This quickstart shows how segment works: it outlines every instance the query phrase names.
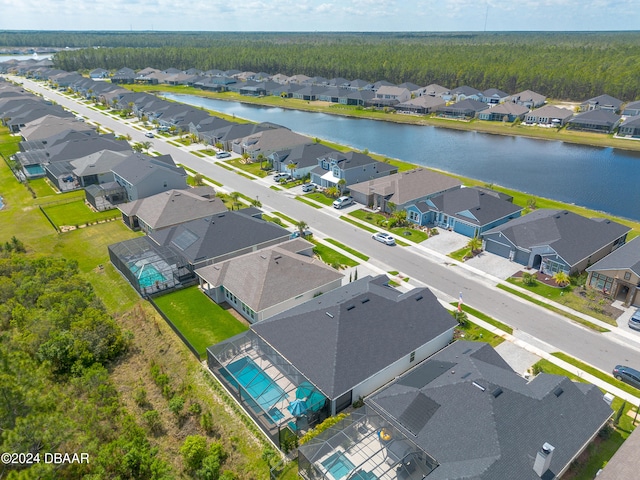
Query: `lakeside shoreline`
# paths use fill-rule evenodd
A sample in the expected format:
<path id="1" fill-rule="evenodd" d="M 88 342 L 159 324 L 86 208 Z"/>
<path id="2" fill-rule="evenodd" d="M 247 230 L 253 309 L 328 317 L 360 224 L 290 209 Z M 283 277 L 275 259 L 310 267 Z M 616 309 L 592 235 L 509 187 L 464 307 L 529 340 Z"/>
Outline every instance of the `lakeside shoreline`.
<path id="1" fill-rule="evenodd" d="M 507 126 L 499 122 L 484 121 L 476 119 L 465 121 L 435 117 L 373 111 L 323 102 L 310 102 L 302 100 L 269 96 L 261 97 L 249 97 L 230 92 L 219 93 L 204 91 L 193 87 L 124 85 L 127 89 L 155 94 L 169 93 L 178 95 L 183 94 L 229 102 L 302 111 L 353 118 L 392 122 L 392 123 L 441 128 L 462 131 L 468 131 L 506 136 L 522 137 L 537 140 L 557 141 L 597 148 L 610 148 L 640 153 L 640 141 L 614 137 L 610 134 L 605 134 L 577 131 L 567 131 L 565 126 L 560 130 L 531 126 L 516 125 L 512 123 Z"/>

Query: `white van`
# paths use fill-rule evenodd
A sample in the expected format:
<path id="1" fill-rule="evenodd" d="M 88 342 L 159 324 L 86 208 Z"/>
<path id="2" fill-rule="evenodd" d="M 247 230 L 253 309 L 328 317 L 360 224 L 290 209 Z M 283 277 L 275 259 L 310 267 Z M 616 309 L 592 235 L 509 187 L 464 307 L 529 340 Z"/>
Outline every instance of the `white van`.
<path id="1" fill-rule="evenodd" d="M 333 207 L 337 209 L 340 209 L 346 206 L 353 204 L 353 198 L 350 196 L 341 196 L 333 202 Z"/>

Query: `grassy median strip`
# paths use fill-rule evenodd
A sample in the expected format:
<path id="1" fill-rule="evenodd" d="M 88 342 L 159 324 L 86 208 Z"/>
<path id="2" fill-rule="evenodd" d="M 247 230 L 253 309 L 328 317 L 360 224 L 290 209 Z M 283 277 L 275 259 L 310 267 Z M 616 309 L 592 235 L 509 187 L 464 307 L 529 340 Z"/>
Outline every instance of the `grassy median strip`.
<path id="1" fill-rule="evenodd" d="M 374 233 L 378 231 L 374 229 L 361 224 L 361 223 L 354 220 L 345 215 L 339 217 L 339 218 L 360 228 L 371 233 Z"/>
<path id="2" fill-rule="evenodd" d="M 369 257 L 343 244 L 336 240 L 329 238 L 324 239 L 329 243 L 330 243 L 347 252 L 359 258 L 365 262 L 369 260 Z"/>
<path id="3" fill-rule="evenodd" d="M 463 304 L 462 309 L 463 311 L 472 315 L 477 318 L 478 318 L 507 333 L 513 334 L 513 328 L 475 309 Z M 459 302 L 451 302 L 450 305 L 457 307 Z"/>
<path id="4" fill-rule="evenodd" d="M 600 370 L 578 360 L 562 352 L 554 352 L 552 355 L 602 380 L 630 394 L 640 398 L 640 390 L 637 389 L 625 383 L 614 378 L 610 375 Z"/>
<path id="5" fill-rule="evenodd" d="M 603 333 L 609 332 L 610 330 L 599 326 L 593 323 L 548 304 L 501 284 L 498 284 L 497 287 L 514 295 L 559 314 L 571 320 L 598 332 Z"/>
<path id="6" fill-rule="evenodd" d="M 276 211 L 273 212 L 273 214 L 279 217 L 292 225 L 296 225 L 297 224 L 296 220 L 295 220 L 290 217 L 286 216 L 286 215 Z"/>
<path id="7" fill-rule="evenodd" d="M 319 205 L 311 201 L 310 201 L 304 197 L 300 196 L 296 196 L 295 199 L 312 207 L 318 209 L 322 208 L 323 207 Z"/>

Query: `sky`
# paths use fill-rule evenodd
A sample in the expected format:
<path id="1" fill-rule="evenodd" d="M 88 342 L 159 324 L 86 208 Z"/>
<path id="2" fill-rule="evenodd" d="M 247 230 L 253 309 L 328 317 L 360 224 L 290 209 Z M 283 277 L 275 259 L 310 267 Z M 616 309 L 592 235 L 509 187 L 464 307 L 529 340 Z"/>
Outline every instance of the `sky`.
<path id="1" fill-rule="evenodd" d="M 198 31 L 475 31 L 573 31 L 640 30 L 640 0 L 241 0 L 194 0 L 183 2 L 167 0 L 0 0 L 0 30 L 113 30 Z"/>

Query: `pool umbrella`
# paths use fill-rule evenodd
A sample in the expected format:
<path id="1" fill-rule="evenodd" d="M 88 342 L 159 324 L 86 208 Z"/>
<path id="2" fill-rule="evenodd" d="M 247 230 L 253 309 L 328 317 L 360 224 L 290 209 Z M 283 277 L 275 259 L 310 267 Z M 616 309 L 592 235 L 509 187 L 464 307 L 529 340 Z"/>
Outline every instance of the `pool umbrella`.
<path id="1" fill-rule="evenodd" d="M 297 399 L 292 401 L 288 407 L 287 407 L 289 411 L 293 416 L 298 417 L 304 415 L 307 411 L 307 405 L 305 401 L 301 399 Z"/>

